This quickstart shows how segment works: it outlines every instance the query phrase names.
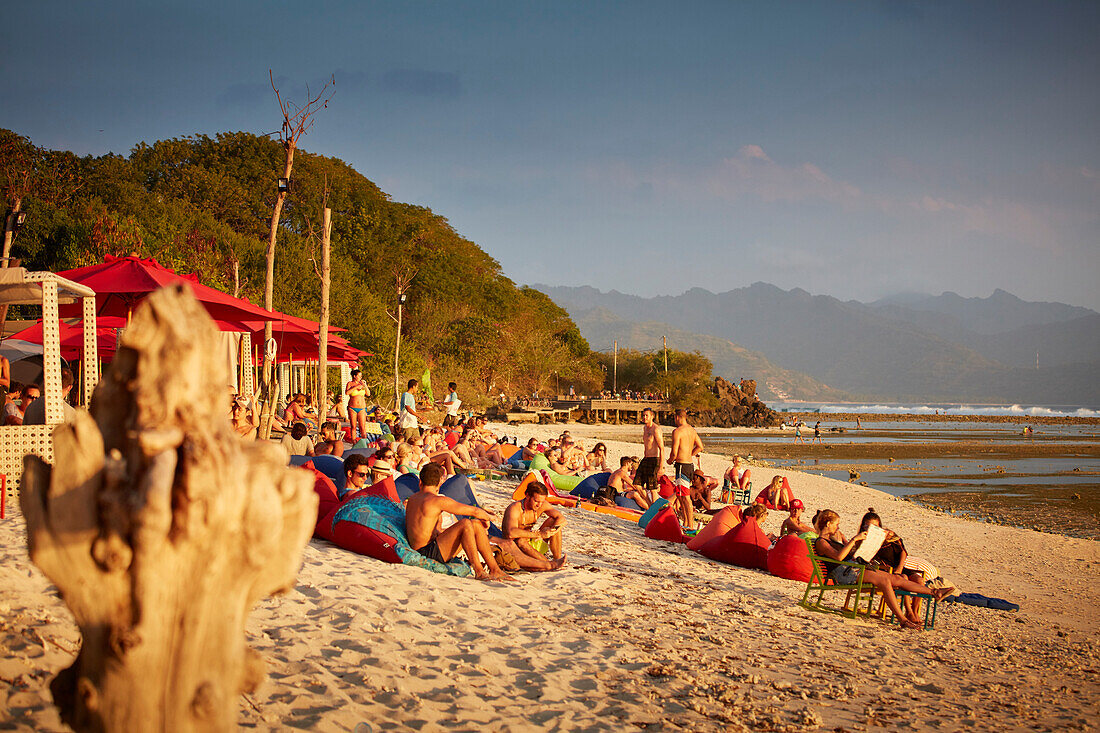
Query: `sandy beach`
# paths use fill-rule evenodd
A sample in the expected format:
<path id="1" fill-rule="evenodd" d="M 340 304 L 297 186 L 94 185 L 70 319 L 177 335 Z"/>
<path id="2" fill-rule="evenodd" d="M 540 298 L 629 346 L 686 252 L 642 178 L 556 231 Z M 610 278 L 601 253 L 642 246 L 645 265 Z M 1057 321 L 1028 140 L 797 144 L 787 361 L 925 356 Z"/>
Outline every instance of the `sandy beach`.
<path id="1" fill-rule="evenodd" d="M 942 604 L 935 631 L 909 632 L 875 621 L 852 621 L 799 608 L 803 584 L 716 563 L 679 546 L 646 539 L 635 524 L 610 516 L 568 509 L 565 542 L 571 565 L 559 572 L 519 575 L 515 584 L 481 583 L 360 557 L 322 540 L 310 541 L 294 591 L 259 603 L 248 620 L 248 639 L 267 660 L 268 678 L 255 694 L 241 699 L 239 723 L 246 728 L 341 730 L 763 730 L 976 729 L 1084 730 L 1093 728 L 1100 694 L 1098 614 L 1100 543 L 951 517 L 864 487 L 795 471 L 754 468 L 754 485 L 761 487 L 775 472 L 785 475 L 808 509 L 835 508 L 848 535 L 870 505 L 904 538 L 910 553 L 932 560 L 958 588 L 1019 603 L 1018 613 Z M 50 699 L 47 682 L 75 655 L 79 634 L 58 594 L 27 559 L 23 520 L 11 503 L 0 526 L 0 729 L 64 730 Z M 638 426 L 571 425 L 567 428 L 589 448 L 594 434 L 609 435 L 609 462 L 640 453 Z M 499 516 L 517 481 L 476 482 L 481 503 Z M 564 426 L 490 426 L 519 440 L 556 435 Z M 706 454 L 703 470 L 718 476 L 728 465 L 724 457 Z M 772 512 L 764 529 L 776 532 L 784 515 Z"/>

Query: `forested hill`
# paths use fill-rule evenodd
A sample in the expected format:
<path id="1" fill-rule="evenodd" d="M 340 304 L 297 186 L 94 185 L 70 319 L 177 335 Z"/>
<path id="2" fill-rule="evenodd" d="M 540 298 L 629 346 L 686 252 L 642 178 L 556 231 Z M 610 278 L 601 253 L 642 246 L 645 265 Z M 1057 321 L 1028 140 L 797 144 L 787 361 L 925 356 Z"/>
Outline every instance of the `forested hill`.
<path id="1" fill-rule="evenodd" d="M 397 202 L 343 161 L 298 150 L 295 159 L 291 192 L 282 213 L 276 258 L 274 308 L 311 319 L 319 319 L 320 287 L 312 259 L 320 261 L 318 237 L 325 188 L 332 215 L 332 323 L 348 328 L 351 343 L 378 355 L 363 363 L 372 383 L 391 385 L 395 324 L 386 311 L 395 309 L 395 272 L 415 270 L 406 306 L 402 346 L 402 376 L 417 375 L 429 364 L 438 380 L 463 381 L 467 393 L 506 390 L 510 395 L 549 387 L 556 374 L 582 388 L 596 388 L 604 377 L 568 314 L 539 291 L 514 286 L 494 259 L 428 208 Z M 19 192 L 28 220 L 14 241 L 12 255 L 30 269 L 60 270 L 101 261 L 105 254 L 149 256 L 178 271 L 196 273 L 204 283 L 234 293 L 234 262 L 239 263 L 239 293 L 262 305 L 265 248 L 284 152 L 278 141 L 241 132 L 137 144 L 129 156 L 78 157 L 68 152 L 44 150 L 12 132 L 0 130 L 0 186 L 9 202 Z"/>

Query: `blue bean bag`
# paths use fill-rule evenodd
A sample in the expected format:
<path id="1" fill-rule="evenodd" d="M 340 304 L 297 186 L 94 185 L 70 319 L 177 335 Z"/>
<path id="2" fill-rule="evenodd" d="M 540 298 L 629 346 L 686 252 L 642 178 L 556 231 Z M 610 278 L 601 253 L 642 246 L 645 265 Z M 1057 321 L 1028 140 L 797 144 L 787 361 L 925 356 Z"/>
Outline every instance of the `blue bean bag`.
<path id="1" fill-rule="evenodd" d="M 656 500 L 643 514 L 639 521 L 639 526 L 644 530 L 650 522 L 664 506 L 668 505 L 668 500 L 662 496 Z"/>
<path id="2" fill-rule="evenodd" d="M 637 511 L 642 511 L 641 507 L 633 500 L 625 496 L 620 495 L 616 497 L 615 501 L 618 506 Z"/>
<path id="3" fill-rule="evenodd" d="M 591 500 L 598 489 L 606 486 L 611 475 L 609 471 L 588 476 L 569 492 L 571 495 L 586 499 Z"/>
<path id="4" fill-rule="evenodd" d="M 343 460 L 331 455 L 321 455 L 313 457 L 303 456 L 292 456 L 290 460 L 290 465 L 295 465 L 299 466 L 311 461 L 316 469 L 326 475 L 334 484 L 338 492 L 342 492 L 345 482 L 345 477 L 343 469 Z"/>

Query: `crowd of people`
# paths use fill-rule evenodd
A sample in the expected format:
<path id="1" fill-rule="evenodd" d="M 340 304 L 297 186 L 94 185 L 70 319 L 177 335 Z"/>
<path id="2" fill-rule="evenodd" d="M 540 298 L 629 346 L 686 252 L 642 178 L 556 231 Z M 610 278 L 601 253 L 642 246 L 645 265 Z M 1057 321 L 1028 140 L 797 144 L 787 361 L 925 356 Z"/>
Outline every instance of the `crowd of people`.
<path id="1" fill-rule="evenodd" d="M 736 454 L 722 477 L 707 476 L 700 465 L 704 444 L 682 408 L 673 413 L 674 426 L 667 441 L 652 409 L 642 411 L 642 456 L 621 456 L 617 466 L 609 465 L 607 445 L 597 441 L 588 450 L 566 430 L 541 442 L 533 437 L 522 446 L 491 431 L 484 416 L 462 416 L 456 383 L 449 383 L 446 397 L 432 405 L 419 401 L 419 380 L 409 380 L 396 415 L 366 404 L 371 392 L 356 369 L 345 390 L 348 397 L 347 428 L 343 428 L 334 404 L 323 422 L 308 409 L 309 395 L 289 395 L 280 422 L 289 428 L 281 443 L 289 455 L 341 457 L 349 492 L 405 474 L 416 474 L 419 489 L 405 504 L 408 545 L 433 561 L 447 562 L 464 553 L 477 578 L 507 580 L 513 570 L 556 570 L 566 563 L 562 537 L 565 516 L 549 502 L 548 487 L 541 481 L 529 482 L 523 497 L 509 504 L 503 513 L 501 538 L 487 533 L 492 516 L 482 509 L 439 495 L 439 488 L 450 475 L 486 469 L 526 468 L 541 453 L 553 474 L 578 478 L 606 472 L 607 478 L 591 501 L 615 506 L 623 498 L 646 510 L 660 497 L 660 486 L 671 484 L 671 496 L 666 497 L 682 527 L 690 533 L 725 505 L 750 503 L 743 513 L 762 525 L 770 510 L 786 513 L 772 542 L 790 533 L 809 538 L 836 583 L 850 583 L 855 568 L 841 563 L 854 557 L 871 524 L 882 525 L 873 509 L 862 518 L 860 531 L 849 539 L 839 531 L 840 516 L 830 509 L 819 510 L 808 524 L 803 518 L 805 507 L 782 475 L 776 475 L 752 498 L 753 468 Z M 944 596 L 950 589 L 929 590 L 925 584 L 939 572 L 928 562 L 909 556 L 900 537 L 888 529 L 886 539 L 863 572 L 864 582 L 877 589 L 905 628 L 919 628 L 918 607 L 911 596 L 897 597 L 896 589 Z M 232 421 L 239 434 L 246 437 L 255 431 L 255 418 L 245 413 L 249 400 L 238 398 L 233 401 Z M 432 407 L 445 412 L 441 425 L 429 425 L 424 416 Z M 452 515 L 456 521 L 445 527 L 445 515 Z"/>

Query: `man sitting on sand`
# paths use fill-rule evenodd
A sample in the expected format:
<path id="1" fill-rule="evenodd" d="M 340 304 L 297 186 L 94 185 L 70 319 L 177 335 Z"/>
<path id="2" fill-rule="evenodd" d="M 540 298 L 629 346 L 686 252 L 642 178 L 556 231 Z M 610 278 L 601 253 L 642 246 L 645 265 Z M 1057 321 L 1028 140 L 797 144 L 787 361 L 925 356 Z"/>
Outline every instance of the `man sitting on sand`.
<path id="1" fill-rule="evenodd" d="M 532 570 L 558 570 L 566 563 L 566 556 L 562 549 L 562 528 L 566 518 L 548 502 L 548 489 L 539 480 L 528 484 L 523 499 L 513 502 L 504 510 L 502 530 L 505 538 L 513 543 L 516 550 L 511 552 L 520 568 Z M 547 541 L 554 559 L 550 561 L 530 544 L 532 539 L 542 539 Z M 537 530 L 533 528 L 543 514 L 545 519 Z"/>
<path id="2" fill-rule="evenodd" d="M 612 473 L 605 488 L 597 490 L 595 497 L 605 499 L 615 506 L 615 498 L 620 495 L 630 499 L 639 505 L 643 510 L 648 509 L 651 503 L 645 493 L 637 488 L 631 481 L 638 462 L 637 457 L 625 456 L 620 459 L 620 468 Z"/>
<path id="3" fill-rule="evenodd" d="M 785 519 L 781 527 L 780 534 L 781 536 L 789 534 L 801 534 L 814 531 L 813 527 L 801 521 L 801 516 L 805 507 L 800 499 L 794 499 L 790 502 L 789 517 Z"/>
<path id="4" fill-rule="evenodd" d="M 674 422 L 676 426 L 672 434 L 672 443 L 667 463 L 673 465 L 675 493 L 672 504 L 684 527 L 690 530 L 695 528 L 694 514 L 690 497 L 690 488 L 695 469 L 694 461 L 696 456 L 702 452 L 704 447 L 695 429 L 688 423 L 686 410 L 678 407 L 674 414 Z"/>
<path id="5" fill-rule="evenodd" d="M 708 513 L 712 513 L 712 493 L 718 484 L 717 479 L 709 478 L 703 471 L 696 469 L 693 474 L 690 489 L 690 496 L 691 502 L 695 510 L 702 511 Z"/>
<path id="6" fill-rule="evenodd" d="M 456 556 L 459 550 L 463 550 L 478 580 L 514 580 L 496 564 L 488 539 L 487 530 L 491 515 L 479 507 L 472 507 L 440 495 L 438 491 L 443 478 L 444 468 L 438 464 L 429 463 L 422 470 L 420 476 L 420 490 L 406 501 L 406 532 L 409 545 L 424 556 L 442 563 L 447 563 Z M 442 516 L 445 512 L 464 518 L 442 531 Z"/>

